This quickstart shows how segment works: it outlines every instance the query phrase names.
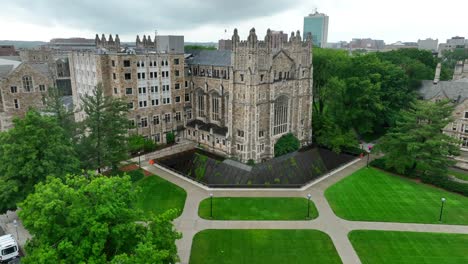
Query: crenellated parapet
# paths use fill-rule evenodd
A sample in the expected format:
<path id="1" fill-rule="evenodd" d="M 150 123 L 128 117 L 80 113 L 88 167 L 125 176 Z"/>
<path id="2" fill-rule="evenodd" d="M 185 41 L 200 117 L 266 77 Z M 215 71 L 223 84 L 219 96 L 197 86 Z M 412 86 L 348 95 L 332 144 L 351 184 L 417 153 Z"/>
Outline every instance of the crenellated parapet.
<path id="1" fill-rule="evenodd" d="M 281 31 L 280 41 L 279 45 L 273 45 L 274 41 L 278 41 L 278 39 L 274 40 L 272 35 L 272 31 L 269 28 L 263 40 L 260 40 L 259 41 L 254 27 L 249 32 L 249 34 L 246 40 L 240 40 L 237 29 L 235 29 L 232 37 L 233 51 L 235 52 L 240 49 L 263 49 L 267 51 L 274 49 L 280 50 L 278 49 L 301 48 L 305 48 L 312 49 L 312 36 L 308 33 L 304 42 L 301 36 L 300 31 L 292 32 L 289 38 L 283 38 Z M 283 35 L 287 36 L 286 34 Z"/>
<path id="2" fill-rule="evenodd" d="M 143 35 L 142 41 L 139 36 L 140 35 L 137 35 L 136 40 L 136 47 L 142 49 L 156 49 L 156 37 L 155 37 L 153 42 L 150 35 L 147 35 L 149 36 Z"/>
<path id="3" fill-rule="evenodd" d="M 111 33 L 107 41 L 106 38 L 104 34 L 103 33 L 100 39 L 98 34 L 96 34 L 95 41 L 96 48 L 101 48 L 109 50 L 120 51 L 120 39 L 118 34 L 115 35 L 115 41 L 112 35 Z"/>

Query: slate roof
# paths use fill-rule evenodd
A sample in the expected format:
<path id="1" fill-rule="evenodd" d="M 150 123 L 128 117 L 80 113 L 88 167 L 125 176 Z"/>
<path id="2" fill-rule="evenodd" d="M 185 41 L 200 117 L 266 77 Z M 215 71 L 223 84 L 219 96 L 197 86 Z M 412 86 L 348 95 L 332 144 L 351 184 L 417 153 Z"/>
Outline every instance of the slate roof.
<path id="1" fill-rule="evenodd" d="M 188 57 L 185 62 L 189 65 L 198 65 L 227 66 L 231 66 L 231 51 L 227 50 L 192 50 L 186 52 L 192 55 Z"/>
<path id="2" fill-rule="evenodd" d="M 20 56 L 0 56 L 0 59 L 11 60 L 20 62 L 21 60 Z"/>
<path id="3" fill-rule="evenodd" d="M 50 76 L 51 74 L 49 67 L 50 66 L 46 63 L 38 63 L 40 64 L 34 63 L 30 63 L 32 64 L 27 64 L 29 65 L 36 70 L 42 74 L 46 76 Z"/>
<path id="4" fill-rule="evenodd" d="M 13 69 L 13 65 L 0 65 L 0 78 L 5 78 Z"/>
<path id="5" fill-rule="evenodd" d="M 468 98 L 468 82 L 464 81 L 440 81 L 436 84 L 433 83 L 433 81 L 428 81 L 426 80 L 422 82 L 422 86 L 419 91 L 420 95 L 422 96 L 424 100 L 429 100 L 440 96 L 445 97 L 451 100 L 456 103 L 460 103 L 464 101 L 464 100 Z"/>

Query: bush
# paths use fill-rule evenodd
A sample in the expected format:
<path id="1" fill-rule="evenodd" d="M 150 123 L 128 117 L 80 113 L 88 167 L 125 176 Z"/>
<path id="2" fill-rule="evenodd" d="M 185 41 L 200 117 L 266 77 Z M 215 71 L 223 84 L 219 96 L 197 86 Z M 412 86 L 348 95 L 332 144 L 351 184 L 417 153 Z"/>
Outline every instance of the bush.
<path id="1" fill-rule="evenodd" d="M 252 166 L 256 165 L 255 164 L 255 161 L 253 159 L 249 159 L 247 162 L 247 165 Z"/>
<path id="2" fill-rule="evenodd" d="M 300 143 L 298 139 L 292 134 L 291 133 L 283 136 L 277 141 L 274 147 L 275 154 L 275 158 L 276 157 L 289 153 L 293 152 L 299 149 L 300 147 Z"/>
<path id="3" fill-rule="evenodd" d="M 128 148 L 130 153 L 135 154 L 140 151 L 149 152 L 156 150 L 157 146 L 157 144 L 152 140 L 144 137 L 140 135 L 130 135 L 127 141 L 128 143 Z"/>
<path id="4" fill-rule="evenodd" d="M 175 142 L 175 136 L 173 132 L 170 132 L 166 133 L 166 142 L 167 144 L 171 144 Z"/>
<path id="5" fill-rule="evenodd" d="M 415 178 L 419 179 L 424 183 L 430 184 L 444 189 L 448 191 L 459 193 L 463 195 L 468 196 L 468 184 L 456 182 L 452 180 L 446 176 L 431 176 L 419 173 L 415 171 L 411 171 L 402 175 L 410 178 Z M 387 168 L 385 164 L 385 158 L 380 158 L 374 160 L 370 162 L 370 165 L 377 168 L 388 171 L 392 173 L 399 174 L 392 168 Z"/>

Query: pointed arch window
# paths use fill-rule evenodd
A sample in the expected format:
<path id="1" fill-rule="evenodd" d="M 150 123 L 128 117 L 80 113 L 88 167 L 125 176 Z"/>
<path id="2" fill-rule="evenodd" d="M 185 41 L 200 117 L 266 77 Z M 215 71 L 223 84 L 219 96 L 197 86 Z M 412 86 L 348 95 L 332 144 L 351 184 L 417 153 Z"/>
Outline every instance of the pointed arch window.
<path id="1" fill-rule="evenodd" d="M 273 134 L 276 135 L 286 133 L 288 130 L 288 98 L 285 96 L 281 96 L 275 101 L 274 106 L 274 119 Z"/>
<path id="2" fill-rule="evenodd" d="M 32 78 L 33 77 L 25 75 L 27 76 L 23 76 L 22 79 L 23 84 L 23 88 L 25 92 L 31 92 L 33 89 L 33 85 Z"/>

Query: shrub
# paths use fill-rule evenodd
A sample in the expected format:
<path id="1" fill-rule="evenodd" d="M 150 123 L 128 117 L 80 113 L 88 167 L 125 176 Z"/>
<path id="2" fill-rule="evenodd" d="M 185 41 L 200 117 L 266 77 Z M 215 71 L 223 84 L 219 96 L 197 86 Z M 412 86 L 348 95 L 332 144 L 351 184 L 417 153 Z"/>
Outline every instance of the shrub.
<path id="1" fill-rule="evenodd" d="M 128 143 L 128 149 L 130 153 L 135 154 L 139 151 L 150 152 L 156 150 L 157 146 L 157 144 L 152 140 L 144 137 L 140 135 L 130 135 L 127 141 Z"/>
<path id="2" fill-rule="evenodd" d="M 247 165 L 252 166 L 256 165 L 255 164 L 255 161 L 253 159 L 249 159 L 247 162 Z"/>
<path id="3" fill-rule="evenodd" d="M 299 149 L 300 147 L 300 142 L 293 134 L 289 133 L 281 137 L 276 143 L 274 147 L 275 157 L 276 157 L 289 153 L 293 152 Z"/>
<path id="4" fill-rule="evenodd" d="M 166 133 L 166 142 L 167 144 L 171 144 L 175 142 L 175 134 L 173 132 L 170 132 Z"/>
<path id="5" fill-rule="evenodd" d="M 144 137 L 140 135 L 130 135 L 127 140 L 128 144 L 128 149 L 130 153 L 137 153 L 138 151 L 142 151 L 144 147 Z"/>

